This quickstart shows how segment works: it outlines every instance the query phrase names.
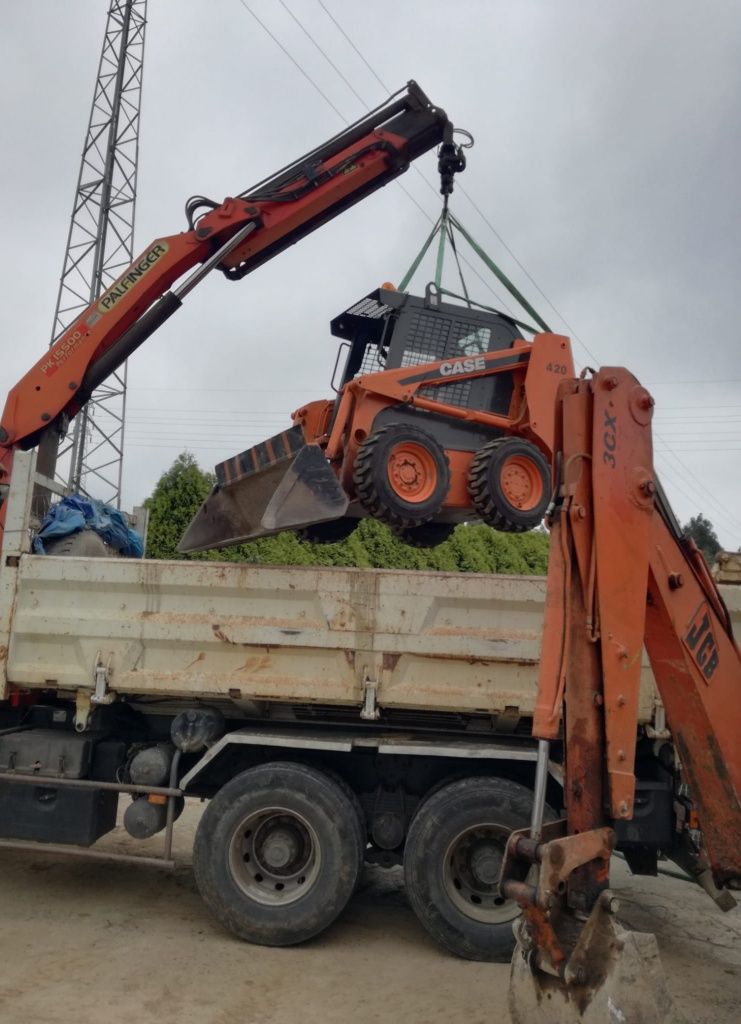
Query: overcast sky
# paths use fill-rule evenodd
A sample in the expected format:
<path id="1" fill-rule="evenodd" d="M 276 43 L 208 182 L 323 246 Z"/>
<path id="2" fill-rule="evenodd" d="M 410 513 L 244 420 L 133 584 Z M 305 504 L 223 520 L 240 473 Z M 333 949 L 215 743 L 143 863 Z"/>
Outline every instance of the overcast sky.
<path id="1" fill-rule="evenodd" d="M 655 0 L 497 0 L 324 2 L 385 84 L 395 89 L 412 77 L 476 140 L 463 181 L 465 189 L 574 331 L 577 362 L 627 365 L 655 394 L 657 465 L 681 520 L 701 510 L 713 521 L 725 547 L 741 546 L 741 350 L 736 312 L 741 250 L 740 208 L 741 5 L 735 0 Z M 141 502 L 180 450 L 191 449 L 205 468 L 279 430 L 302 400 L 326 396 L 337 346 L 327 326 L 335 314 L 385 280 L 399 280 L 429 230 L 429 221 L 400 189 L 392 184 L 239 283 L 214 274 L 187 298 L 185 307 L 131 359 L 123 506 Z M 341 119 L 237 0 L 149 0 L 142 113 L 136 248 L 184 228 L 183 203 L 194 192 L 221 198 L 237 193 L 338 131 Z M 0 50 L 2 149 L 2 355 L 6 390 L 31 366 L 48 343 L 66 235 L 106 18 L 107 0 L 29 0 L 4 6 Z M 246 0 L 349 122 L 383 99 L 385 92 L 315 0 L 285 0 L 365 100 L 363 107 L 278 0 Z M 456 192 L 452 209 L 555 329 L 570 333 L 464 196 Z M 440 203 L 420 176 L 410 171 L 402 182 L 432 219 Z M 473 297 L 494 303 L 493 294 L 471 275 Z M 435 159 L 432 153 L 418 162 L 426 178 L 435 182 Z"/>

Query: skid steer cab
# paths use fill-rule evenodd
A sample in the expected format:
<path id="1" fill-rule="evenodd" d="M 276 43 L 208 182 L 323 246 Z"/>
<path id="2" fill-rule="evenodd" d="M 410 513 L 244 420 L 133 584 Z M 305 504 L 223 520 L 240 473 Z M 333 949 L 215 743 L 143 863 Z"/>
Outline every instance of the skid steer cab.
<path id="1" fill-rule="evenodd" d="M 313 541 L 334 542 L 345 538 L 365 515 L 382 520 L 406 543 L 431 547 L 447 539 L 458 522 L 480 519 L 501 531 L 523 532 L 540 524 L 551 496 L 550 457 L 553 445 L 553 411 L 558 383 L 575 375 L 569 339 L 545 332 L 525 341 L 519 321 L 493 310 L 448 302 L 434 285 L 428 285 L 424 298 L 395 291 L 389 286 L 373 291 L 331 321 L 331 334 L 342 339 L 333 378 L 336 399 L 310 402 L 294 412 L 292 427 L 216 466 L 217 484 L 187 530 L 178 549 L 185 552 L 221 547 L 289 529 Z"/>

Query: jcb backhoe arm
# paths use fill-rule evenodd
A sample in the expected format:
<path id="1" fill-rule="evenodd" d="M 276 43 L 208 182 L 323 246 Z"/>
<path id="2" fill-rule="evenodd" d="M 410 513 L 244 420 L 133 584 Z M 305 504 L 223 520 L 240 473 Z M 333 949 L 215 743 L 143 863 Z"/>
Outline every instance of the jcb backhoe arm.
<path id="1" fill-rule="evenodd" d="M 220 204 L 195 196 L 186 206 L 190 230 L 154 240 L 122 275 L 67 329 L 8 394 L 0 425 L 0 486 L 8 484 L 14 449 L 34 447 L 49 430 L 59 436 L 99 384 L 179 308 L 185 295 L 215 266 L 231 279 L 238 279 L 405 171 L 411 161 L 440 143 L 453 150 L 452 127 L 444 112 L 432 104 L 413 81 L 406 88 L 361 120 L 274 175 L 241 194 Z M 181 283 L 168 291 L 187 271 L 194 271 Z M 4 522 L 4 508 L 0 508 L 0 529 Z M 43 469 L 49 476 L 49 459 Z"/>
<path id="2" fill-rule="evenodd" d="M 502 874 L 502 892 L 521 904 L 524 914 L 513 966 L 510 1008 L 515 1022 L 625 1020 L 635 1024 L 672 1020 L 653 936 L 635 936 L 615 924 L 616 901 L 608 890 L 610 857 L 616 841 L 615 826 L 634 817 L 637 716 L 642 650 L 646 646 L 671 735 L 676 808 L 689 790 L 690 812 L 675 816 L 673 846 L 662 851 L 695 877 L 725 910 L 735 901 L 724 887 L 741 876 L 741 660 L 721 597 L 695 545 L 683 537 L 657 481 L 653 465 L 651 426 L 653 399 L 624 368 L 603 368 L 592 378 L 564 382 L 557 398 L 554 471 L 558 491 L 551 517 L 551 543 L 538 699 L 533 731 L 540 741 L 539 785 L 531 829 L 510 838 Z M 543 825 L 542 804 L 549 743 L 559 739 L 563 711 L 565 820 Z"/>

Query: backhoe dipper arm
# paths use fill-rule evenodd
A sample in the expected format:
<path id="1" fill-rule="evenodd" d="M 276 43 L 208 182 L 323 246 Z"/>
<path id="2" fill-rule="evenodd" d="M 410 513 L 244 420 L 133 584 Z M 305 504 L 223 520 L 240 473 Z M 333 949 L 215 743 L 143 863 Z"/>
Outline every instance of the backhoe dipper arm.
<path id="1" fill-rule="evenodd" d="M 62 433 L 96 387 L 110 374 L 181 305 L 184 295 L 216 266 L 230 279 L 239 279 L 316 228 L 404 172 L 412 160 L 441 143 L 451 141 L 453 129 L 444 112 L 433 105 L 413 81 L 405 89 L 365 117 L 281 171 L 238 196 L 217 204 L 196 196 L 186 206 L 190 230 L 153 241 L 130 266 L 60 337 L 8 394 L 0 426 L 0 485 L 8 482 L 14 449 L 34 447 L 48 428 Z M 194 272 L 172 291 L 168 291 L 189 269 Z"/>
<path id="2" fill-rule="evenodd" d="M 537 799 L 531 829 L 510 837 L 502 873 L 502 893 L 518 900 L 524 911 L 513 967 L 511 1001 L 514 1022 L 571 1021 L 589 1022 L 612 1018 L 607 1002 L 621 1011 L 614 1019 L 645 1023 L 668 1020 L 662 986 L 639 984 L 648 964 L 659 961 L 653 936 L 639 940 L 613 922 L 617 902 L 608 890 L 610 857 L 616 841 L 614 822 L 634 818 L 636 746 L 642 651 L 647 650 L 674 747 L 675 809 L 687 783 L 693 813 L 676 815 L 669 848 L 661 848 L 701 882 L 724 910 L 735 903 L 724 887 L 741 876 L 741 660 L 724 602 L 694 543 L 683 536 L 657 480 L 653 464 L 651 425 L 654 400 L 626 369 L 607 366 L 588 379 L 564 381 L 557 396 L 553 464 L 556 493 L 550 518 L 551 538 L 538 697 L 533 727 L 542 752 L 537 773 L 545 779 L 548 743 L 559 738 L 563 719 L 565 820 L 545 823 Z M 547 987 L 550 1001 L 544 1017 L 537 1009 Z M 661 998 L 652 1003 L 645 993 L 661 989 Z M 537 864 L 537 884 L 527 873 Z"/>
<path id="3" fill-rule="evenodd" d="M 546 617 L 534 733 L 544 739 L 556 738 L 563 696 L 565 708 L 568 832 L 598 827 L 633 816 L 635 781 L 634 771 L 642 649 L 645 644 L 682 769 L 702 828 L 704 850 L 717 885 L 741 876 L 741 661 L 724 603 L 699 551 L 690 539 L 684 538 L 654 473 L 651 438 L 652 398 L 625 369 L 603 367 L 591 381 L 569 382 L 559 397 L 560 496 L 553 522 Z"/>

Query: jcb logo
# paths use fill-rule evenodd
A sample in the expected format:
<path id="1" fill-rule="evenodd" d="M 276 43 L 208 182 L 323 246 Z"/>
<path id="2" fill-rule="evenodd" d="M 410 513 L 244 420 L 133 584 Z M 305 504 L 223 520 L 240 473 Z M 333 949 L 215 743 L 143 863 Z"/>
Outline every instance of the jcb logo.
<path id="1" fill-rule="evenodd" d="M 689 625 L 683 641 L 695 663 L 702 673 L 706 681 L 710 681 L 719 663 L 719 655 L 707 605 L 704 601 L 698 609 Z"/>
<path id="2" fill-rule="evenodd" d="M 439 372 L 443 376 L 455 375 L 480 371 L 486 369 L 486 365 L 484 357 L 474 357 L 441 364 Z"/>

